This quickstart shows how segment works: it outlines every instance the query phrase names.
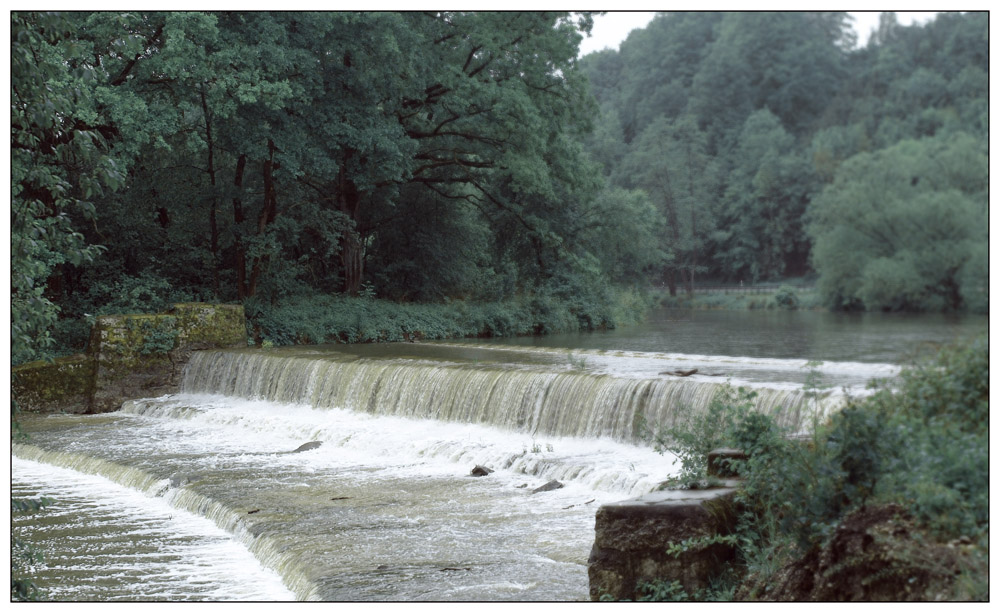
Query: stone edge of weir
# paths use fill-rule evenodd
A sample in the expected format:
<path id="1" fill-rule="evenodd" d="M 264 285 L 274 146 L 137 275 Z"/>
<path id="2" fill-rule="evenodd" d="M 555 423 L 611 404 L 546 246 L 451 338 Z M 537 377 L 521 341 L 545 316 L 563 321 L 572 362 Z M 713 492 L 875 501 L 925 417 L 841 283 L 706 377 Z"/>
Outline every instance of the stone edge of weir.
<path id="1" fill-rule="evenodd" d="M 125 400 L 140 397 L 154 397 L 178 392 L 184 368 L 194 350 L 243 347 L 248 343 L 243 305 L 195 303 L 177 303 L 165 312 L 158 314 L 99 315 L 92 329 L 86 353 L 18 365 L 12 369 L 12 392 L 20 410 L 31 412 L 101 413 L 117 410 Z"/>
<path id="2" fill-rule="evenodd" d="M 735 547 L 727 544 L 709 541 L 712 536 L 729 534 L 735 528 L 737 517 L 735 495 L 739 482 L 720 459 L 746 459 L 744 452 L 733 449 L 717 449 L 708 455 L 709 475 L 721 479 L 718 487 L 696 490 L 659 490 L 635 498 L 603 505 L 597 511 L 595 521 L 595 540 L 588 560 L 589 592 L 591 600 L 635 600 L 640 596 L 639 585 L 646 582 L 677 580 L 688 594 L 709 587 L 711 578 L 719 574 L 736 555 Z M 686 541 L 687 545 L 679 552 L 672 551 L 672 546 L 679 546 Z M 708 544 L 691 544 L 691 539 L 704 539 Z"/>

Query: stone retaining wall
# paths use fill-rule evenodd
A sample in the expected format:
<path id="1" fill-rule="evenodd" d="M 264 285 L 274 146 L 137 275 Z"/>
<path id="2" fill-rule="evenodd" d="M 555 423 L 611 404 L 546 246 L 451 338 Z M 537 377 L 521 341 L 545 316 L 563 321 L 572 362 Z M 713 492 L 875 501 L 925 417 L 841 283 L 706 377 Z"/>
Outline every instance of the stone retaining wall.
<path id="1" fill-rule="evenodd" d="M 720 485 L 709 489 L 656 491 L 636 498 L 601 506 L 597 512 L 595 523 L 595 540 L 588 562 L 591 600 L 635 600 L 642 595 L 640 584 L 661 581 L 678 581 L 686 593 L 691 594 L 709 587 L 712 579 L 722 573 L 737 552 L 731 545 L 710 541 L 712 536 L 729 534 L 736 527 L 737 511 L 734 500 L 739 481 L 726 460 L 746 460 L 746 455 L 740 450 L 724 448 L 713 450 L 707 457 L 708 474 Z"/>
<path id="2" fill-rule="evenodd" d="M 246 346 L 245 320 L 242 306 L 193 303 L 179 303 L 162 314 L 112 315 L 98 317 L 92 331 L 86 354 L 58 359 L 53 362 L 34 362 L 13 368 L 12 390 L 22 411 L 97 413 L 117 410 L 123 401 L 130 398 L 158 396 L 178 391 L 182 372 L 193 350 Z"/>
<path id="3" fill-rule="evenodd" d="M 55 359 L 53 362 L 39 361 L 19 365 L 13 369 L 12 391 L 21 410 L 40 412 L 56 412 L 79 413 L 87 412 L 94 389 L 94 360 L 90 356 L 80 354 Z"/>
<path id="4" fill-rule="evenodd" d="M 692 539 L 728 533 L 735 524 L 732 501 L 735 491 L 733 486 L 704 490 L 670 490 L 654 492 L 637 498 L 604 505 L 597 511 L 595 525 L 595 540 L 588 562 L 591 600 L 636 600 L 641 594 L 638 587 L 641 582 L 668 581 L 677 580 L 689 595 L 708 586 L 711 578 L 720 573 L 736 553 L 731 546 L 717 543 L 706 546 L 692 546 L 677 554 L 668 552 L 670 547 Z"/>

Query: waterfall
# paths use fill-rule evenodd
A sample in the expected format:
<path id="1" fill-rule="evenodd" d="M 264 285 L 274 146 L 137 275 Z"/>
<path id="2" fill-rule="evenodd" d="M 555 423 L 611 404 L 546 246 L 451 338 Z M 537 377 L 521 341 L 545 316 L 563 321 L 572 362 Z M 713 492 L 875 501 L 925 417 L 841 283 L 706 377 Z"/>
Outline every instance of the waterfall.
<path id="1" fill-rule="evenodd" d="M 466 363 L 420 359 L 371 359 L 333 352 L 296 355 L 250 351 L 208 351 L 195 354 L 185 372 L 181 391 L 192 394 L 215 394 L 324 408 L 340 408 L 369 414 L 479 424 L 534 435 L 603 438 L 629 443 L 639 442 L 641 424 L 671 426 L 706 410 L 716 393 L 727 384 L 723 379 L 704 377 L 628 377 L 604 373 L 535 366 L 517 366 L 507 363 Z M 813 415 L 823 415 L 843 400 L 840 395 L 828 393 L 813 402 L 802 386 L 777 383 L 754 385 L 756 410 L 773 414 L 780 425 L 796 432 L 809 428 Z"/>
<path id="2" fill-rule="evenodd" d="M 845 396 L 830 392 L 814 403 L 803 389 L 802 361 L 718 356 L 493 347 L 428 343 L 399 345 L 196 351 L 185 370 L 179 395 L 129 400 L 116 412 L 97 415 L 31 415 L 25 423 L 32 444 L 15 444 L 11 452 L 19 458 L 105 478 L 156 501 L 210 520 L 278 576 L 299 600 L 571 600 L 587 596 L 586 561 L 593 542 L 594 512 L 603 504 L 653 491 L 677 471 L 675 456 L 656 452 L 637 435 L 642 424 L 672 426 L 706 409 L 726 383 L 753 388 L 757 410 L 774 413 L 781 424 L 796 431 L 808 428 L 811 417 L 831 411 Z M 865 376 L 886 366 L 840 362 L 825 367 L 835 384 L 856 390 Z M 495 471 L 483 479 L 469 475 L 477 464 Z M 564 487 L 536 493 L 536 488 L 557 479 Z M 663 373 L 696 369 L 701 373 L 679 378 Z M 87 571 L 99 581 L 108 573 L 95 566 Z M 302 452 L 295 451 L 305 442 L 320 443 Z"/>
<path id="3" fill-rule="evenodd" d="M 200 494 L 168 478 L 160 478 L 140 469 L 122 465 L 86 455 L 60 451 L 45 450 L 31 445 L 15 444 L 12 448 L 12 454 L 21 459 L 64 468 L 88 475 L 100 476 L 120 485 L 154 498 L 161 498 L 169 505 L 207 519 L 231 535 L 259 560 L 262 566 L 273 570 L 282 576 L 292 591 L 303 596 L 303 600 L 315 599 L 315 586 L 308 580 L 309 574 L 295 558 L 275 543 L 274 539 L 252 533 L 247 527 L 245 514 L 222 503 Z"/>

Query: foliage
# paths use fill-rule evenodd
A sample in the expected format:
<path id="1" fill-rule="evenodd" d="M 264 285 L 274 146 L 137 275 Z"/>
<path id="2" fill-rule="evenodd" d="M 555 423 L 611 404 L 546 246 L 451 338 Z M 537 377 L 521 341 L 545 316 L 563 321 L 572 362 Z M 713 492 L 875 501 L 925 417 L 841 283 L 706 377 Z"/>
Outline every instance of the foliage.
<path id="1" fill-rule="evenodd" d="M 662 306 L 668 308 L 716 309 L 737 310 L 805 310 L 823 308 L 819 292 L 782 285 L 772 294 L 733 293 L 729 294 L 716 292 L 710 293 L 696 293 L 692 296 L 682 296 L 672 297 L 665 293 L 658 298 L 657 302 Z"/>
<path id="2" fill-rule="evenodd" d="M 835 179 L 811 205 L 812 224 L 810 230 L 816 242 L 812 260 L 820 273 L 819 288 L 829 307 L 861 306 L 873 310 L 956 310 L 965 306 L 963 296 L 972 295 L 986 284 L 982 246 L 987 243 L 987 158 L 984 144 L 965 134 L 905 141 L 873 154 L 861 153 L 848 160 L 838 169 Z"/>
<path id="3" fill-rule="evenodd" d="M 87 244 L 73 222 L 75 216 L 91 222 L 97 215 L 92 198 L 119 186 L 123 179 L 120 169 L 106 150 L 114 132 L 95 104 L 93 88 L 94 71 L 81 62 L 85 50 L 75 41 L 69 20 L 58 14 L 11 14 L 11 271 L 12 362 L 16 364 L 33 359 L 54 342 L 49 333 L 59 308 L 46 292 L 47 281 L 62 266 L 79 266 L 94 259 L 101 247 Z"/>
<path id="4" fill-rule="evenodd" d="M 275 345 L 335 342 L 382 342 L 469 337 L 499 337 L 585 330 L 601 327 L 611 328 L 638 320 L 650 305 L 631 291 L 618 291 L 577 303 L 542 295 L 499 302 L 456 301 L 442 304 L 398 303 L 386 300 L 337 296 L 303 296 L 287 300 L 274 307 L 256 300 L 244 302 L 250 328 L 259 330 L 260 339 Z"/>
<path id="5" fill-rule="evenodd" d="M 774 295 L 773 298 L 776 304 L 782 309 L 793 310 L 797 309 L 800 303 L 799 297 L 794 288 L 782 285 Z"/>
<path id="6" fill-rule="evenodd" d="M 677 275 L 686 280 L 689 291 L 696 275 L 705 271 L 705 244 L 715 224 L 710 204 L 715 186 L 715 164 L 707 154 L 707 137 L 698 127 L 693 116 L 686 116 L 672 123 L 662 116 L 655 120 L 633 141 L 629 151 L 616 171 L 615 181 L 631 188 L 643 189 L 655 205 L 660 221 L 660 248 L 665 255 L 659 269 L 669 286 L 672 294 L 676 293 Z"/>
<path id="7" fill-rule="evenodd" d="M 680 462 L 680 471 L 667 482 L 670 487 L 681 489 L 696 489 L 709 483 L 706 461 L 709 452 L 730 445 L 734 428 L 753 413 L 755 392 L 744 388 L 736 388 L 726 385 L 715 394 L 707 409 L 702 413 L 693 415 L 679 424 L 668 428 L 659 427 L 654 431 L 647 426 L 642 434 L 644 438 L 651 441 L 655 449 L 661 453 L 668 451 L 677 457 Z"/>
<path id="8" fill-rule="evenodd" d="M 679 602 L 690 601 L 691 598 L 678 580 L 668 582 L 643 582 L 638 586 L 641 594 L 637 601 L 652 601 Z"/>
<path id="9" fill-rule="evenodd" d="M 714 235 L 716 245 L 714 259 L 729 277 L 754 282 L 782 277 L 787 273 L 799 274 L 803 273 L 807 251 L 802 219 L 814 181 L 812 168 L 795 149 L 794 137 L 782 125 L 778 117 L 765 108 L 749 115 L 738 134 L 738 143 L 731 157 L 732 169 L 723 196 L 724 212 L 719 214 L 719 229 Z"/>
<path id="10" fill-rule="evenodd" d="M 617 286 L 642 286 L 665 256 L 658 247 L 659 219 L 642 193 L 603 189 L 599 170 L 586 157 L 579 142 L 590 125 L 594 108 L 576 59 L 578 42 L 591 26 L 590 14 L 534 12 L 274 13 L 136 11 L 14 15 L 14 233 L 14 327 L 16 361 L 83 349 L 88 317 L 110 312 L 155 312 L 176 300 L 245 301 L 262 315 L 308 296 L 362 295 L 406 302 L 518 302 L 538 313 L 530 332 L 615 325 L 618 313 L 601 309 Z M 373 338 L 380 335 L 341 328 L 345 338 Z M 36 198 L 48 182 L 58 197 Z"/>
<path id="11" fill-rule="evenodd" d="M 589 154 L 600 166 L 612 187 L 643 190 L 662 215 L 660 270 L 651 278 L 667 282 L 673 297 L 678 282 L 691 284 L 694 276 L 728 282 L 769 280 L 818 272 L 829 308 L 883 310 L 989 310 L 985 234 L 965 235 L 970 204 L 977 228 L 985 229 L 985 144 L 980 135 L 988 133 L 988 21 L 985 13 L 941 13 L 926 25 L 900 26 L 892 13 L 884 13 L 879 30 L 866 47 L 858 49 L 848 14 L 836 12 L 726 13 L 659 13 L 645 29 L 633 31 L 617 51 L 606 50 L 583 57 L 580 62 L 600 106 L 594 133 L 584 141 Z M 929 145 L 927 160 L 942 157 L 943 166 L 932 168 L 903 151 L 907 140 Z M 867 236 L 876 225 L 886 253 L 852 242 L 852 235 Z M 939 218 L 940 210 L 957 210 L 955 219 Z M 879 176 L 899 171 L 899 177 L 880 184 Z M 853 209 L 833 201 L 855 202 Z"/>
<path id="12" fill-rule="evenodd" d="M 926 26 L 901 27 L 888 17 L 870 46 L 855 49 L 844 13 L 663 13 L 620 47 L 576 60 L 579 40 L 591 29 L 590 14 L 526 12 L 137 12 L 12 13 L 12 357 L 15 363 L 83 349 L 88 316 L 121 310 L 151 312 L 178 300 L 257 301 L 271 310 L 309 296 L 344 294 L 420 303 L 533 301 L 539 332 L 578 326 L 591 330 L 619 321 L 606 294 L 659 280 L 693 289 L 697 279 L 751 280 L 803 275 L 813 265 L 831 308 L 988 310 L 985 164 L 988 123 L 988 23 L 980 13 L 943 14 Z M 889 234 L 885 253 L 843 238 L 873 228 Z M 886 203 L 877 214 L 853 215 L 844 201 Z M 877 172 L 897 173 L 884 189 L 877 186 Z"/>
<path id="13" fill-rule="evenodd" d="M 682 473 L 674 484 L 687 487 L 704 479 L 707 450 L 720 445 L 743 449 L 748 459 L 730 461 L 743 481 L 736 498 L 742 510 L 735 533 L 731 535 L 749 574 L 765 578 L 786 563 L 817 549 L 830 539 L 839 523 L 851 512 L 870 504 L 901 503 L 932 539 L 948 540 L 961 537 L 984 544 L 989 528 L 988 427 L 988 342 L 982 337 L 965 346 L 945 350 L 932 362 L 905 372 L 898 390 L 887 387 L 866 398 L 854 400 L 817 427 L 808 441 L 790 440 L 769 416 L 749 410 L 746 400 L 730 389 L 723 391 L 707 415 L 660 433 L 656 442 L 682 459 Z M 976 556 L 988 556 L 987 549 L 977 549 Z"/>
<path id="14" fill-rule="evenodd" d="M 895 437 L 905 443 L 897 457 L 891 458 L 886 472 L 889 476 L 882 489 L 885 495 L 896 494 L 909 504 L 914 514 L 940 535 L 951 537 L 965 536 L 974 537 L 988 533 L 989 448 L 988 443 L 989 401 L 989 350 L 987 338 L 981 337 L 964 346 L 945 349 L 935 361 L 904 373 L 901 390 L 895 395 L 883 389 L 869 401 L 886 413 Z"/>

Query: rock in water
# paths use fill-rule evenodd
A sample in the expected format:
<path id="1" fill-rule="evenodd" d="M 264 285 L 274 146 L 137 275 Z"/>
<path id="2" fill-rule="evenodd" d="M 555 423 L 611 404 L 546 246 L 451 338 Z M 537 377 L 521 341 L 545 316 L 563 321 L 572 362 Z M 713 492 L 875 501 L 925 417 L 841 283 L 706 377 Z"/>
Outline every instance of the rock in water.
<path id="1" fill-rule="evenodd" d="M 553 480 L 531 491 L 532 494 L 542 492 L 563 488 L 564 484 L 556 480 Z"/>
<path id="2" fill-rule="evenodd" d="M 296 453 L 305 451 L 317 448 L 321 446 L 322 442 L 320 441 L 312 441 L 303 444 L 293 451 L 292 453 Z"/>
<path id="3" fill-rule="evenodd" d="M 201 479 L 201 476 L 196 474 L 184 474 L 178 473 L 170 477 L 171 487 L 180 487 Z"/>
<path id="4" fill-rule="evenodd" d="M 472 470 L 470 474 L 471 476 L 480 477 L 485 476 L 495 471 L 480 465 L 476 465 Z"/>

